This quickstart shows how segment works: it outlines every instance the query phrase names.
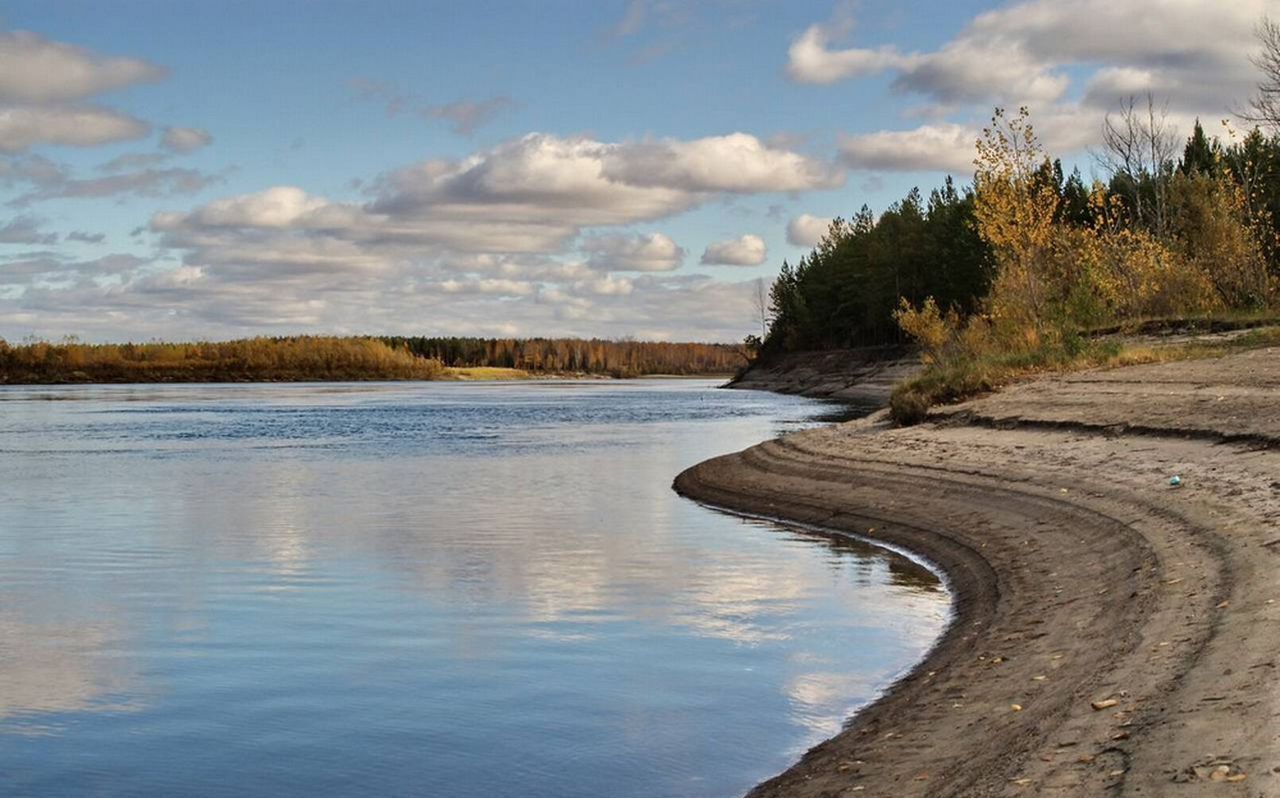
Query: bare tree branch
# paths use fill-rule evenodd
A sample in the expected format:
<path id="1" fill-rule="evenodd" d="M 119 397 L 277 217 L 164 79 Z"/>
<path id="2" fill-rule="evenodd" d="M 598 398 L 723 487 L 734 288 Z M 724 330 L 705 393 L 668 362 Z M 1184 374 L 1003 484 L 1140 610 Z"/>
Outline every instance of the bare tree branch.
<path id="1" fill-rule="evenodd" d="M 1248 110 L 1239 114 L 1242 119 L 1280 132 L 1280 24 L 1264 16 L 1255 28 L 1255 35 L 1261 46 L 1261 50 L 1249 58 L 1261 74 L 1255 95 L 1250 99 Z"/>
<path id="2" fill-rule="evenodd" d="M 1122 102 L 1118 114 L 1108 113 L 1103 124 L 1103 150 L 1094 153 L 1095 158 L 1114 179 L 1119 177 L 1120 189 L 1128 198 L 1137 221 L 1148 226 L 1159 235 L 1164 232 L 1167 220 L 1167 189 L 1175 161 L 1179 140 L 1176 132 L 1169 123 L 1167 103 L 1159 108 L 1149 92 L 1144 110 L 1133 96 Z"/>

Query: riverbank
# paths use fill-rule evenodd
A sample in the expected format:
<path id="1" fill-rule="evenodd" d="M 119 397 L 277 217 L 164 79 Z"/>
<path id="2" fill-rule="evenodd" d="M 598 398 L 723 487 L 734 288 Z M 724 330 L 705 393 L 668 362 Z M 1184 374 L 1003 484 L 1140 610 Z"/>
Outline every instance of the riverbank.
<path id="1" fill-rule="evenodd" d="M 893 429 L 884 413 L 835 427 L 802 432 L 694 466 L 676 478 L 677 491 L 710 504 L 852 532 L 920 552 L 947 572 L 955 597 L 955 620 L 925 662 L 852 720 L 846 731 L 812 749 L 796 766 L 752 792 L 757 796 L 841 796 L 1125 795 L 1280 794 L 1280 578 L 1280 448 L 1280 347 L 1220 357 L 1083 373 L 1030 383 L 934 414 L 926 425 Z"/>
<path id="2" fill-rule="evenodd" d="M 730 382 L 727 387 L 766 391 L 842 401 L 853 404 L 878 406 L 887 404 L 894 385 L 920 371 L 919 355 L 902 347 L 866 347 L 840 350 L 787 353 L 775 355 L 753 365 L 744 373 Z"/>

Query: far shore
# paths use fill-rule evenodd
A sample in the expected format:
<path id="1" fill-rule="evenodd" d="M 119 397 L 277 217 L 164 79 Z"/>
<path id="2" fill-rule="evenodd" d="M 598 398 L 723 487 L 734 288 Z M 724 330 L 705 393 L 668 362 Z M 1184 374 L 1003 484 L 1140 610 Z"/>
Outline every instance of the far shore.
<path id="1" fill-rule="evenodd" d="M 11 380 L 0 379 L 0 386 L 138 385 L 259 384 L 361 382 L 494 382 L 545 381 L 620 381 L 643 380 L 730 380 L 734 375 L 725 373 L 687 374 L 647 374 L 617 377 L 606 374 L 583 372 L 545 372 L 493 367 L 445 367 L 441 372 L 431 378 L 372 376 L 368 377 L 348 376 L 330 378 L 294 376 L 272 377 L 191 378 L 155 379 L 151 380 L 79 378 L 72 376 L 41 380 L 19 378 Z"/>
<path id="2" fill-rule="evenodd" d="M 1280 563 L 1280 347 L 1202 359 L 1047 378 L 934 412 L 924 425 L 895 429 L 884 412 L 833 427 L 804 431 L 699 464 L 677 476 L 675 490 L 708 504 L 857 534 L 917 552 L 944 569 L 954 593 L 954 621 L 927 658 L 876 702 L 857 714 L 842 733 L 810 750 L 798 764 L 750 793 L 761 796 L 1280 795 L 1280 581 L 1274 576 Z"/>

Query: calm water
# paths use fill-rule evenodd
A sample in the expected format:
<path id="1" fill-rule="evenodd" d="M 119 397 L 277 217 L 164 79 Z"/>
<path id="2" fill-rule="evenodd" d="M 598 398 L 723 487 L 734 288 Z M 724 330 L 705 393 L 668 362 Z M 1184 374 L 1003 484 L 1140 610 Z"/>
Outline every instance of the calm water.
<path id="1" fill-rule="evenodd" d="M 719 391 L 703 380 L 587 383 L 0 388 L 0 795 L 190 795 L 213 796 L 414 795 L 470 797 L 733 796 L 782 768 L 926 651 L 947 617 L 947 596 L 930 573 L 885 552 L 722 515 L 675 496 L 669 482 L 682 467 L 817 420 L 830 406 L 762 393 Z"/>

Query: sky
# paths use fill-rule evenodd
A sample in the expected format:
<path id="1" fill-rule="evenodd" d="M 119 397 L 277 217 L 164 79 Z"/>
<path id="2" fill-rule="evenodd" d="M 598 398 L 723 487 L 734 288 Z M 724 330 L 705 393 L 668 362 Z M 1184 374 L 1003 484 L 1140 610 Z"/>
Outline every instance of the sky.
<path id="1" fill-rule="evenodd" d="M 995 106 L 1027 106 L 1047 152 L 1092 177 L 1104 119 L 1127 98 L 1152 96 L 1181 136 L 1198 116 L 1216 135 L 1256 88 L 1254 27 L 1264 15 L 1280 16 L 1280 0 L 1026 0 L 1019 2 L 684 0 L 414 2 L 322 0 L 153 0 L 0 2 L 0 338 L 107 341 L 212 339 L 302 333 L 591 337 L 732 342 L 760 329 L 755 286 L 813 247 L 833 217 L 886 208 L 916 185 L 926 192 L 950 174 L 963 184 L 971 179 L 974 140 Z"/>

